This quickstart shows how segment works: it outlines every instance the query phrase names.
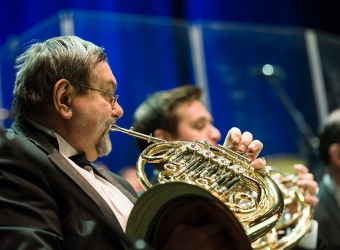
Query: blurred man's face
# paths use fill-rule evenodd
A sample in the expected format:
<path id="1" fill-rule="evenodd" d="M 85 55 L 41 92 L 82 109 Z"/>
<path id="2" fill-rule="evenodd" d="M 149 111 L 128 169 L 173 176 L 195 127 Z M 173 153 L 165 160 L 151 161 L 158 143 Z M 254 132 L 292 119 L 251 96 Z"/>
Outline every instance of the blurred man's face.
<path id="1" fill-rule="evenodd" d="M 213 120 L 211 115 L 202 103 L 198 99 L 190 102 L 184 103 L 179 106 L 175 109 L 176 114 L 179 119 L 178 128 L 177 127 L 178 132 L 177 136 L 171 138 L 171 140 L 190 141 L 196 140 L 200 141 L 204 140 L 213 145 L 217 145 L 218 142 L 221 138 L 221 134 L 219 130 L 211 124 Z"/>

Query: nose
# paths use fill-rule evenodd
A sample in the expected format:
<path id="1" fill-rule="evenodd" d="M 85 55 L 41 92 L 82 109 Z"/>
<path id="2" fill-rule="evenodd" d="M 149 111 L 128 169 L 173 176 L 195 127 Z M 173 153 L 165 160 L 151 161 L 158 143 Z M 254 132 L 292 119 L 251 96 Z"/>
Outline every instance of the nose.
<path id="1" fill-rule="evenodd" d="M 219 140 L 221 139 L 221 134 L 220 132 L 215 126 L 211 125 L 210 132 L 209 137 L 210 135 L 211 140 L 216 144 L 214 145 L 217 145 Z"/>
<path id="2" fill-rule="evenodd" d="M 120 103 L 116 102 L 115 103 L 112 108 L 112 116 L 116 118 L 117 119 L 121 118 L 123 116 L 124 112 L 122 108 L 119 104 Z"/>

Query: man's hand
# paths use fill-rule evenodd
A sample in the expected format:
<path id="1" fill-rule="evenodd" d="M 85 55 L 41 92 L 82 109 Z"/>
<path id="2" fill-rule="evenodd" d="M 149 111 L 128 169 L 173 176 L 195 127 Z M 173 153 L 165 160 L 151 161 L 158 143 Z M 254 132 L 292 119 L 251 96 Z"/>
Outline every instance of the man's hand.
<path id="1" fill-rule="evenodd" d="M 313 206 L 317 205 L 319 201 L 319 198 L 315 195 L 317 195 L 319 189 L 318 184 L 314 179 L 314 178 L 313 174 L 309 173 L 309 172 L 308 168 L 301 164 L 296 164 L 295 163 L 294 168 L 298 173 L 298 179 L 296 183 L 299 187 L 303 188 L 307 194 L 306 193 L 304 197 L 306 202 Z"/>
<path id="2" fill-rule="evenodd" d="M 229 130 L 229 131 L 227 135 L 223 146 L 228 148 L 234 151 L 247 157 L 251 162 L 251 166 L 255 168 L 256 169 L 260 169 L 265 167 L 266 166 L 266 162 L 264 158 L 263 157 L 259 158 L 257 158 L 261 151 L 263 147 L 263 144 L 258 140 L 253 140 L 253 136 L 251 133 L 247 132 L 241 133 L 240 129 L 234 127 Z"/>

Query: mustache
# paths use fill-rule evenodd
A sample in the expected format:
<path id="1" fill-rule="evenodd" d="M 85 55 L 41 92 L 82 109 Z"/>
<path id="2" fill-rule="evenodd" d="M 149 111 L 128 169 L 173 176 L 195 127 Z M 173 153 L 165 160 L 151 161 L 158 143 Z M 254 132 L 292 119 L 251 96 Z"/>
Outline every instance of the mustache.
<path id="1" fill-rule="evenodd" d="M 114 118 L 111 122 L 107 122 L 106 124 L 107 126 L 105 127 L 109 128 L 111 126 L 116 125 L 117 120 L 115 119 Z"/>

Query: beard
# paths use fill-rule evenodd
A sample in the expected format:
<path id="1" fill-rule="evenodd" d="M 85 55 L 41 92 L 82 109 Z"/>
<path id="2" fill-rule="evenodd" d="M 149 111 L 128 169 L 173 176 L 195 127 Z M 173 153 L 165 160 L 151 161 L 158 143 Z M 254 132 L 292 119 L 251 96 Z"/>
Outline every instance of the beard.
<path id="1" fill-rule="evenodd" d="M 101 137 L 100 137 L 98 142 L 96 145 L 96 147 L 98 154 L 99 157 L 103 156 L 107 156 L 111 151 L 112 149 L 112 145 L 109 134 L 109 125 L 112 123 L 110 123 L 106 126 L 107 128 L 103 133 Z"/>

